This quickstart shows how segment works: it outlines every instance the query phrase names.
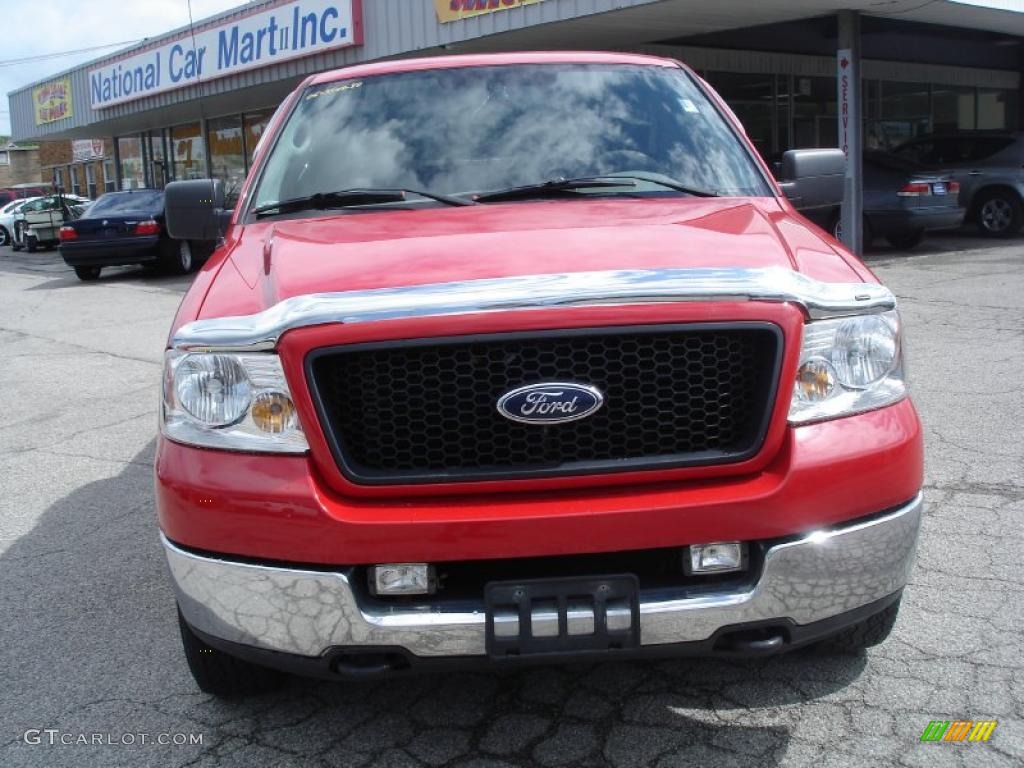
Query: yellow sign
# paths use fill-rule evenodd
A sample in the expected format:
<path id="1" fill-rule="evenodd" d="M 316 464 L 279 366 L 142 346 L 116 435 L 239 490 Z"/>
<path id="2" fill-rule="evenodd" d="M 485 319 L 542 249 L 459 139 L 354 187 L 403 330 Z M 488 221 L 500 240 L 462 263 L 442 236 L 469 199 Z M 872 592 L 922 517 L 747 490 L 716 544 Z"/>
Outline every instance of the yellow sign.
<path id="1" fill-rule="evenodd" d="M 543 0 L 434 0 L 439 22 L 443 24 L 467 18 L 545 1 Z"/>
<path id="2" fill-rule="evenodd" d="M 41 125 L 68 118 L 73 115 L 72 102 L 72 90 L 70 78 L 63 78 L 33 89 L 33 102 L 35 114 L 35 125 Z"/>

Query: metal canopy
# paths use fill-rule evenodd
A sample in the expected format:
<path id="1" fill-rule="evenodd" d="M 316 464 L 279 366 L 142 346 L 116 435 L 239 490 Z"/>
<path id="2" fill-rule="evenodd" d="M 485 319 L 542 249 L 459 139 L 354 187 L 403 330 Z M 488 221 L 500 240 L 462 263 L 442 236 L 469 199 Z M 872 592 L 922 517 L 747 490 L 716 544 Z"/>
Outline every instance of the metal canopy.
<path id="1" fill-rule="evenodd" d="M 279 100 L 300 78 L 311 73 L 383 57 L 466 51 L 530 49 L 593 49 L 635 46 L 659 40 L 823 16 L 843 10 L 861 11 L 866 15 L 992 31 L 1008 36 L 1024 36 L 1024 4 L 1016 0 L 859 0 L 699 0 L 553 0 L 439 26 L 428 0 L 414 0 L 424 8 L 412 13 L 413 0 L 363 0 L 365 45 L 269 66 L 251 73 L 225 77 L 204 85 L 205 96 L 216 101 L 218 114 L 232 111 L 231 101 L 262 107 Z M 13 133 L 17 139 L 90 137 L 132 132 L 197 118 L 199 88 L 195 86 L 102 110 L 89 109 L 87 71 L 98 63 L 94 61 L 68 71 L 77 93 L 73 118 L 62 124 L 34 126 L 30 84 L 10 94 Z M 253 2 L 215 17 L 226 21 L 262 6 Z M 175 30 L 146 44 L 181 36 L 184 30 Z M 113 61 L 134 50 L 127 49 L 96 61 Z"/>

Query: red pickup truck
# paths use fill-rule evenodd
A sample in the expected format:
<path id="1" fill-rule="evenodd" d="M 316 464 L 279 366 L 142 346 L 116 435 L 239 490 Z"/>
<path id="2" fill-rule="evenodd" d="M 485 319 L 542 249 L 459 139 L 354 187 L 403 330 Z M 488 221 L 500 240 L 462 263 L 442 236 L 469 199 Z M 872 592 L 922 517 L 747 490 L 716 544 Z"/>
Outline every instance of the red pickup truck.
<path id="1" fill-rule="evenodd" d="M 783 158 L 783 182 L 775 182 L 729 109 L 701 78 L 674 60 L 606 53 L 546 53 L 445 57 L 372 63 L 313 76 L 300 85 L 271 120 L 235 209 L 226 213 L 219 182 L 177 181 L 166 189 L 166 216 L 172 237 L 220 243 L 182 301 L 166 350 L 155 483 L 160 526 L 176 594 L 186 659 L 200 688 L 223 696 L 266 689 L 286 671 L 342 680 L 461 665 L 688 654 L 767 654 L 825 640 L 846 651 L 880 643 L 892 628 L 914 555 L 922 507 L 922 433 L 903 378 L 901 328 L 894 297 L 851 253 L 795 211 L 837 203 L 845 164 L 839 150 L 794 150 Z"/>

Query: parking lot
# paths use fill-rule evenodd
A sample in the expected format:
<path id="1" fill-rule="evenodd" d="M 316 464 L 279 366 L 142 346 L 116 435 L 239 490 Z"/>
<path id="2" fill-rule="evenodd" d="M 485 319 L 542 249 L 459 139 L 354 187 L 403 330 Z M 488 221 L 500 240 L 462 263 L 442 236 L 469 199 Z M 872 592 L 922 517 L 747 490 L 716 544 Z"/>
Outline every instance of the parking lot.
<path id="1" fill-rule="evenodd" d="M 0 764 L 14 766 L 502 766 L 506 765 L 659 766 L 1021 765 L 1024 760 L 1024 533 L 1024 390 L 1019 379 L 1024 358 L 1024 243 L 955 235 L 932 239 L 912 255 L 880 250 L 868 260 L 899 297 L 908 332 L 911 385 L 927 431 L 926 515 L 918 559 L 893 638 L 862 656 L 828 656 L 809 650 L 757 661 L 664 661 L 479 672 L 352 685 L 296 680 L 282 693 L 227 704 L 197 692 L 181 654 L 171 590 L 157 537 L 151 474 L 160 365 L 166 332 L 188 279 L 163 277 L 132 268 L 106 270 L 99 283 L 81 284 L 53 251 L 28 255 L 0 248 L 0 388 L 6 415 L 0 422 L 0 656 L 5 674 L 0 702 Z M 920 743 L 920 735 L 930 720 L 998 720 L 988 743 Z M 157 744 L 158 737 L 181 734 L 202 743 Z M 28 730 L 58 729 L 56 744 L 46 737 L 25 738 Z"/>

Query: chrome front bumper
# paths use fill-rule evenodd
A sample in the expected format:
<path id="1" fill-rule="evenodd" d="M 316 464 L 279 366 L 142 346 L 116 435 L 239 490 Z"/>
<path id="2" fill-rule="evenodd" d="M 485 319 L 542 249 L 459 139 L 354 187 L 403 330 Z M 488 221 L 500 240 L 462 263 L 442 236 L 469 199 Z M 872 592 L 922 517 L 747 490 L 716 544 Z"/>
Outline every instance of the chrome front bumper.
<path id="1" fill-rule="evenodd" d="M 187 623 L 209 636 L 257 648 L 313 657 L 337 646 L 398 646 L 420 657 L 471 656 L 485 654 L 485 617 L 483 604 L 456 611 L 440 605 L 370 609 L 360 606 L 347 577 L 343 573 L 254 565 L 189 553 L 162 537 L 181 610 Z M 922 511 L 922 496 L 892 512 L 841 528 L 811 533 L 801 538 L 772 546 L 766 552 L 762 576 L 753 588 L 687 597 L 682 590 L 640 591 L 641 640 L 644 646 L 707 640 L 721 627 L 757 621 L 790 619 L 800 626 L 837 616 L 889 596 L 905 586 L 913 561 Z"/>

